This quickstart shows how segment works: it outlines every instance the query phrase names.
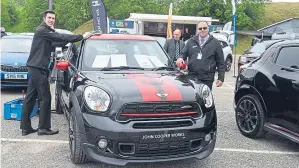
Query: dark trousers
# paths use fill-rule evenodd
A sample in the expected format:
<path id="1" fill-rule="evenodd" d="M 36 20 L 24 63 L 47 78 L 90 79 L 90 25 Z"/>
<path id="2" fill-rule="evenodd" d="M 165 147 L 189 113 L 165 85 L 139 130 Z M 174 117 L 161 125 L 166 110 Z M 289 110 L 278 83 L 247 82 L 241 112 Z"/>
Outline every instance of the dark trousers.
<path id="1" fill-rule="evenodd" d="M 49 71 L 40 69 L 38 68 L 28 67 L 29 79 L 28 87 L 27 89 L 26 96 L 23 102 L 23 107 L 21 125 L 21 129 L 30 129 L 31 127 L 31 121 L 29 117 L 31 114 L 33 110 L 35 104 L 37 100 L 38 97 L 39 99 L 40 110 L 39 113 L 39 123 L 38 128 L 41 129 L 47 129 L 51 128 L 51 98 L 50 85 L 48 79 L 49 75 Z"/>
<path id="2" fill-rule="evenodd" d="M 201 82 L 207 85 L 210 89 L 211 90 L 212 90 L 213 82 L 215 81 L 211 80 L 200 80 Z"/>

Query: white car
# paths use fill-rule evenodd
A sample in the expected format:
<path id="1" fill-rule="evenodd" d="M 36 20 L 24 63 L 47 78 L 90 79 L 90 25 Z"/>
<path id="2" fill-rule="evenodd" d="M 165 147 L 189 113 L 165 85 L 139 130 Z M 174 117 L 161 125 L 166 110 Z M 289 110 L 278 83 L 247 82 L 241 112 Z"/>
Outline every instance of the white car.
<path id="1" fill-rule="evenodd" d="M 232 49 L 229 45 L 226 39 L 227 38 L 223 38 L 219 36 L 216 36 L 218 37 L 214 37 L 219 40 L 223 50 L 225 63 L 226 69 L 226 71 L 230 71 L 231 69 L 233 59 L 232 58 Z M 188 40 L 186 40 L 185 43 L 186 44 Z"/>
<path id="2" fill-rule="evenodd" d="M 219 40 L 223 50 L 225 63 L 226 67 L 226 71 L 230 71 L 231 69 L 233 59 L 232 56 L 232 50 L 227 41 L 222 40 L 218 39 Z"/>

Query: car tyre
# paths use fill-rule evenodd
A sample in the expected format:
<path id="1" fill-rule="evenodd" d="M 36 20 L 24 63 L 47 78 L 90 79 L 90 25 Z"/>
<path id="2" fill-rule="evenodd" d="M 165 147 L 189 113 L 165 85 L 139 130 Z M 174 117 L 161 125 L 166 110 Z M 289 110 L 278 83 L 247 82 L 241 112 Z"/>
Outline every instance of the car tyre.
<path id="1" fill-rule="evenodd" d="M 87 162 L 87 157 L 83 150 L 81 141 L 80 137 L 79 128 L 75 118 L 73 115 L 73 110 L 71 110 L 69 122 L 69 144 L 71 161 L 75 164 L 83 164 Z"/>
<path id="2" fill-rule="evenodd" d="M 55 96 L 55 109 L 57 114 L 62 114 L 63 112 L 60 101 L 60 95 L 61 97 L 59 86 L 57 82 L 56 81 Z"/>
<path id="3" fill-rule="evenodd" d="M 240 132 L 245 136 L 251 138 L 258 138 L 262 137 L 267 133 L 264 129 L 265 117 L 265 112 L 260 101 L 258 97 L 252 94 L 248 95 L 246 95 L 241 98 L 238 102 L 236 108 L 235 116 L 237 125 Z"/>
<path id="4" fill-rule="evenodd" d="M 226 71 L 229 72 L 231 69 L 232 63 L 232 59 L 229 57 L 227 57 L 225 63 L 226 67 Z"/>

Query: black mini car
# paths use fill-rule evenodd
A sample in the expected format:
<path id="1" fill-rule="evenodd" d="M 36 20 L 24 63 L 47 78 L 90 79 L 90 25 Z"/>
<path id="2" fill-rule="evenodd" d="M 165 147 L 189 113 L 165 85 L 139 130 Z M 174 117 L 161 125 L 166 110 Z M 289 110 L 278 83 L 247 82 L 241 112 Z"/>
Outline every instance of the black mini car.
<path id="1" fill-rule="evenodd" d="M 56 91 L 57 89 L 56 110 L 64 112 L 69 122 L 69 144 L 72 163 L 84 163 L 88 160 L 96 161 L 116 165 L 125 165 L 129 163 L 135 163 L 169 161 L 190 158 L 202 159 L 207 157 L 213 152 L 216 140 L 217 124 L 216 112 L 212 93 L 208 86 L 203 84 L 195 78 L 179 71 L 171 61 L 166 53 L 156 40 L 149 36 L 118 34 L 95 34 L 80 42 L 77 53 L 72 44 L 62 59 L 56 62 L 57 74 Z"/>
<path id="2" fill-rule="evenodd" d="M 240 73 L 237 78 L 236 84 L 234 102 L 235 100 L 235 114 L 237 126 L 242 134 L 251 138 L 260 138 L 268 132 L 280 135 L 293 141 L 299 143 L 299 53 L 299 38 L 291 40 L 279 40 L 272 44 L 262 55 L 262 56 L 252 62 L 244 69 Z"/>

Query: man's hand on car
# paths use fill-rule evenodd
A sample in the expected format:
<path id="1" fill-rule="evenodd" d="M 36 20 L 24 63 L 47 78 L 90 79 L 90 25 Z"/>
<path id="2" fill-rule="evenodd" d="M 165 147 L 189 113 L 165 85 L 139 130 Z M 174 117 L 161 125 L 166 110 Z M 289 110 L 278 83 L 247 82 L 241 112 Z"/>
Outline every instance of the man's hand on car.
<path id="1" fill-rule="evenodd" d="M 89 37 L 89 36 L 93 34 L 90 32 L 85 32 L 83 35 L 84 40 L 85 39 Z"/>
<path id="2" fill-rule="evenodd" d="M 180 67 L 184 64 L 185 64 L 183 59 L 182 58 L 178 58 L 176 62 L 176 64 L 179 68 Z"/>

